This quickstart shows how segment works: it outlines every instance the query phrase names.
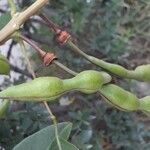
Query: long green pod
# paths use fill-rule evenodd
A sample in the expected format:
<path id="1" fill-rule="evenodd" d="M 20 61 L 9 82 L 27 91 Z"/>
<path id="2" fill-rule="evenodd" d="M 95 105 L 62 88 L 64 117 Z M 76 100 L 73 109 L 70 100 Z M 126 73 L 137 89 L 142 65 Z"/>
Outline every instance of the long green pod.
<path id="1" fill-rule="evenodd" d="M 93 93 L 98 91 L 102 86 L 103 85 L 110 82 L 112 79 L 110 75 L 104 72 L 100 72 L 92 70 L 86 70 L 88 71 L 84 71 L 75 76 L 74 78 L 63 80 L 64 85 L 64 89 L 65 91 L 68 90 L 66 91 L 73 90 L 77 90 L 87 94 Z"/>
<path id="2" fill-rule="evenodd" d="M 8 109 L 10 102 L 9 100 L 0 100 L 0 118 L 3 118 L 5 115 Z"/>
<path id="3" fill-rule="evenodd" d="M 139 66 L 134 70 L 128 70 L 123 67 L 119 65 L 106 62 L 102 60 L 96 58 L 92 56 L 89 56 L 89 60 L 92 62 L 93 62 L 97 65 L 103 68 L 116 75 L 121 77 L 126 78 L 133 79 L 141 81 L 150 81 L 150 64 L 143 65 Z"/>
<path id="4" fill-rule="evenodd" d="M 71 39 L 70 38 L 67 42 L 67 43 L 70 47 L 81 55 L 92 63 L 95 64 L 100 67 L 120 77 L 126 78 L 133 79 L 141 81 L 150 81 L 150 64 L 138 66 L 135 70 L 129 70 L 125 68 L 120 65 L 107 62 L 99 59 L 95 57 L 89 55 L 85 53 L 81 50 L 73 43 Z"/>
<path id="5" fill-rule="evenodd" d="M 89 71 L 84 71 L 80 73 L 76 76 L 74 78 L 70 79 L 63 80 L 55 77 L 40 77 L 33 80 L 27 83 L 25 83 L 18 85 L 10 87 L 7 89 L 1 92 L 0 93 L 0 98 L 4 98 L 26 101 L 41 101 L 45 100 L 48 101 L 53 100 L 60 96 L 64 93 L 72 90 L 76 90 L 87 93 L 92 93 L 98 91 L 99 87 L 100 89 L 102 85 L 111 81 L 111 75 L 110 77 L 107 73 L 95 71 L 93 70 L 87 70 Z"/>
<path id="6" fill-rule="evenodd" d="M 109 85 L 105 85 L 99 90 L 100 92 L 107 102 L 111 104 L 119 109 L 127 111 L 133 111 L 138 109 L 140 104 L 138 98 L 133 94 L 127 91 L 116 85 L 112 84 L 107 84 Z"/>
<path id="7" fill-rule="evenodd" d="M 29 82 L 14 86 L 10 87 L 5 90 L 1 92 L 0 93 L 0 97 L 5 97 L 11 99 L 26 101 L 31 101 L 31 100 L 35 101 L 50 100 L 56 99 L 58 97 L 64 92 L 63 87 L 63 83 L 61 79 L 54 77 L 39 77 Z"/>
<path id="8" fill-rule="evenodd" d="M 139 100 L 140 104 L 139 110 L 140 110 L 146 113 L 150 113 L 150 96 L 145 96 L 147 97 L 142 98 Z"/>
<path id="9" fill-rule="evenodd" d="M 99 59 L 92 56 L 89 56 L 89 60 L 92 62 L 93 62 L 98 66 L 103 67 L 101 68 L 105 69 L 114 74 L 121 77 L 125 77 L 123 78 L 127 77 L 128 71 L 128 70 L 121 66 L 116 64 L 109 63 Z"/>
<path id="10" fill-rule="evenodd" d="M 128 78 L 133 78 L 137 80 L 144 81 L 150 81 L 150 64 L 146 64 L 148 65 L 143 65 L 139 66 L 133 71 L 128 71 Z"/>
<path id="11" fill-rule="evenodd" d="M 7 75 L 8 75 L 10 70 L 10 66 L 8 61 L 4 56 L 0 54 L 0 74 Z"/>

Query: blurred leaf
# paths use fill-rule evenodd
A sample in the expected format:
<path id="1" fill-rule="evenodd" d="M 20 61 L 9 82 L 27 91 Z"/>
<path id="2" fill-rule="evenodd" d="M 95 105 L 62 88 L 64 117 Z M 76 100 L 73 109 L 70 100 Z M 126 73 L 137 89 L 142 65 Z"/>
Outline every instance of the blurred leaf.
<path id="1" fill-rule="evenodd" d="M 78 148 L 64 139 L 60 139 L 60 143 L 62 148 L 62 150 L 80 150 Z M 51 147 L 51 150 L 58 150 L 57 144 L 55 147 Z M 48 148 L 47 150 L 49 150 Z"/>
<path id="2" fill-rule="evenodd" d="M 8 12 L 0 16 L 0 30 L 8 23 L 11 18 L 10 12 L 9 14 Z"/>
<path id="3" fill-rule="evenodd" d="M 64 128 L 59 134 L 59 137 L 64 139 L 67 140 L 68 140 L 72 127 L 72 124 L 71 123 L 69 124 L 65 127 Z M 53 148 L 57 146 L 56 138 L 55 137 L 52 143 L 49 147 L 49 150 L 53 150 Z"/>
<path id="4" fill-rule="evenodd" d="M 0 54 L 0 74 L 5 74 L 5 75 L 9 74 L 10 68 L 9 62 L 8 61 L 4 56 Z"/>
<path id="5" fill-rule="evenodd" d="M 54 125 L 47 127 L 39 131 L 23 140 L 23 141 L 13 148 L 13 150 L 35 150 L 33 149 L 38 150 L 46 150 L 46 148 L 50 146 L 53 142 L 55 138 L 55 129 Z M 66 140 L 67 139 L 68 139 L 70 132 L 72 124 L 67 122 L 62 123 L 58 124 L 58 133 L 60 133 L 60 137 Z"/>

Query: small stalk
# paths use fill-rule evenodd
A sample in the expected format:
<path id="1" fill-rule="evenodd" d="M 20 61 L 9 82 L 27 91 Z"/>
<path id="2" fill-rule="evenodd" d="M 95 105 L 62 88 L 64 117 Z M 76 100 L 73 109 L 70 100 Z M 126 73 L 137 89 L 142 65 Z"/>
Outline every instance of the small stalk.
<path id="1" fill-rule="evenodd" d="M 17 10 L 16 6 L 14 2 L 14 0 L 8 0 L 8 3 L 11 9 L 11 14 L 12 18 L 13 16 L 16 12 Z"/>
<path id="2" fill-rule="evenodd" d="M 20 35 L 20 38 L 26 42 L 35 49 L 42 58 L 45 56 L 46 56 L 46 52 L 44 51 L 31 40 L 26 37 L 22 35 Z M 77 72 L 74 71 L 70 69 L 58 61 L 59 60 L 54 59 L 50 62 L 56 65 L 60 68 L 67 72 L 68 73 L 74 76 L 77 75 Z"/>
<path id="3" fill-rule="evenodd" d="M 54 60 L 53 63 L 65 71 L 74 76 L 76 76 L 78 73 L 70 69 L 58 61 L 56 60 Z"/>
<path id="4" fill-rule="evenodd" d="M 73 50 L 81 55 L 89 61 L 94 64 L 104 69 L 113 74 L 118 76 L 119 77 L 125 78 L 138 80 L 142 81 L 146 81 L 142 79 L 141 78 L 134 70 L 129 70 L 121 66 L 121 65 L 109 63 L 110 62 L 106 62 L 95 57 L 89 55 L 84 52 L 80 49 L 72 42 L 70 34 L 66 31 L 65 30 L 61 30 L 61 28 L 50 20 L 49 18 L 44 15 L 46 14 L 41 14 L 40 16 L 46 23 L 49 28 L 54 32 L 55 32 L 57 41 L 61 44 L 66 44 L 73 49 Z M 149 79 L 148 80 L 149 82 Z"/>
<path id="5" fill-rule="evenodd" d="M 47 102 L 44 101 L 43 104 L 44 104 L 46 108 L 49 113 L 50 117 L 52 120 L 55 127 L 55 135 L 57 143 L 59 150 L 62 150 L 60 140 L 59 139 L 58 130 L 56 118 L 53 114 L 47 103 Z M 23 51 L 25 57 L 28 65 L 28 69 L 31 73 L 33 78 L 36 78 L 36 76 L 34 72 L 30 62 L 27 55 L 25 50 L 25 46 L 23 42 L 24 41 L 20 41 L 20 45 Z"/>

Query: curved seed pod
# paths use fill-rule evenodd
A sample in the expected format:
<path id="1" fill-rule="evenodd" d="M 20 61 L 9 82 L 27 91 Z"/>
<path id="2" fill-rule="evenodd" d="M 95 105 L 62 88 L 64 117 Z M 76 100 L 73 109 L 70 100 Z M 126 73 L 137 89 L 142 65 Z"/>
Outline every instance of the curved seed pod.
<path id="1" fill-rule="evenodd" d="M 92 56 L 87 57 L 89 58 L 89 60 L 98 66 L 103 67 L 101 68 L 105 69 L 110 72 L 118 76 L 123 77 L 127 77 L 127 74 L 128 70 L 121 66 L 116 64 L 109 63 L 99 59 Z"/>
<path id="2" fill-rule="evenodd" d="M 139 104 L 140 105 L 137 97 L 131 93 L 123 89 L 118 86 L 111 84 L 107 85 L 105 85 L 99 90 L 102 95 L 106 100 L 106 101 L 119 109 L 129 111 L 137 110 L 139 108 Z"/>
<path id="3" fill-rule="evenodd" d="M 135 69 L 136 70 L 132 72 L 135 72 L 132 74 L 135 74 L 135 78 L 139 79 L 137 80 L 146 81 L 150 81 L 150 64 L 146 64 L 148 65 L 143 65 L 139 66 Z"/>
<path id="4" fill-rule="evenodd" d="M 124 78 L 128 78 L 137 80 L 142 81 L 150 81 L 150 64 L 138 66 L 135 70 L 128 70 L 121 66 L 116 64 L 112 64 L 99 59 L 92 56 L 88 56 L 88 57 L 90 61 L 95 63 L 97 65 L 103 68 L 116 75 Z"/>
<path id="5" fill-rule="evenodd" d="M 9 100 L 0 100 L 0 118 L 3 118 L 4 117 L 9 106 L 10 102 Z"/>
<path id="6" fill-rule="evenodd" d="M 54 100 L 65 92 L 72 90 L 76 90 L 87 93 L 92 93 L 98 91 L 101 87 L 102 85 L 111 81 L 111 78 L 107 73 L 90 70 L 88 71 L 84 71 L 80 73 L 75 77 L 71 79 L 62 80 L 58 78 L 54 77 L 43 77 L 37 78 L 30 82 L 21 84 L 16 86 L 10 87 L 7 89 L 1 92 L 0 93 L 0 97 L 3 98 L 4 98 L 27 101 L 34 100 L 32 101 Z"/>
<path id="7" fill-rule="evenodd" d="M 32 82 L 25 83 L 15 86 L 10 87 L 5 90 L 1 92 L 0 93 L 0 97 L 11 99 L 13 99 L 23 101 L 32 101 L 30 100 L 36 101 L 49 100 L 53 100 L 60 96 L 64 91 L 63 88 L 63 82 L 59 78 L 53 77 L 40 77 L 30 81 Z"/>
<path id="8" fill-rule="evenodd" d="M 141 110 L 146 113 L 150 113 L 150 96 L 145 96 L 147 97 L 142 98 L 139 100 L 140 104 L 139 110 Z"/>
<path id="9" fill-rule="evenodd" d="M 4 74 L 5 75 L 9 74 L 10 68 L 9 62 L 8 61 L 4 56 L 0 54 L 0 74 Z"/>
<path id="10" fill-rule="evenodd" d="M 111 80 L 112 79 L 110 75 L 104 72 L 100 72 L 92 70 L 86 70 L 88 71 L 84 71 L 75 76 L 74 78 L 65 80 L 63 81 L 64 85 L 64 89 L 67 90 L 78 90 L 80 91 L 88 94 L 93 93 L 99 90 L 103 84 L 109 83 Z"/>
<path id="11" fill-rule="evenodd" d="M 73 43 L 71 39 L 70 38 L 67 42 L 68 45 L 77 52 L 88 60 L 92 63 L 95 64 L 100 67 L 114 74 L 115 75 L 125 78 L 136 79 L 136 80 L 145 81 L 150 81 L 150 68 L 149 66 L 150 64 L 137 67 L 135 70 L 129 70 L 125 68 L 120 65 L 106 62 L 95 57 L 91 56 L 87 54 L 81 50 Z"/>

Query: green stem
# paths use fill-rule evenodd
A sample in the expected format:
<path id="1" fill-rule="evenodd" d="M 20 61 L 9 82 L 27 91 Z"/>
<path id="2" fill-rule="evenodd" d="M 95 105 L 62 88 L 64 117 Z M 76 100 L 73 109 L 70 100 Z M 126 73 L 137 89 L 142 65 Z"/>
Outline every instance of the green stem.
<path id="1" fill-rule="evenodd" d="M 149 68 L 150 68 L 149 65 L 147 65 L 139 66 L 138 69 L 140 66 L 141 70 L 128 70 L 125 68 L 117 64 L 115 64 L 109 63 L 99 59 L 92 56 L 88 55 L 78 48 L 71 40 L 70 38 L 67 42 L 68 45 L 76 52 L 77 52 L 84 57 L 89 61 L 94 64 L 104 69 L 113 74 L 123 78 L 133 79 L 141 81 L 150 81 L 150 78 L 148 77 L 149 75 L 149 71 L 150 73 Z"/>
<path id="2" fill-rule="evenodd" d="M 44 51 L 37 45 L 31 40 L 26 37 L 22 35 L 19 35 L 20 38 L 34 48 L 39 54 L 39 55 L 43 55 L 42 54 L 47 52 Z M 74 71 L 70 69 L 58 61 L 57 60 L 53 60 L 52 63 L 53 63 L 65 71 L 74 76 L 78 74 Z"/>
<path id="3" fill-rule="evenodd" d="M 79 53 L 79 54 L 83 56 L 88 60 L 89 60 L 89 55 L 88 55 L 78 48 L 71 40 L 70 38 L 67 42 L 67 43 L 74 51 Z"/>
<path id="4" fill-rule="evenodd" d="M 116 64 L 112 64 L 99 59 L 92 56 L 88 55 L 78 48 L 71 40 L 70 38 L 67 42 L 67 43 L 73 50 L 77 52 L 88 60 L 92 63 L 97 65 L 98 66 L 99 66 L 104 69 L 107 70 L 112 73 L 121 77 L 127 77 L 127 70 L 121 66 Z"/>
<path id="5" fill-rule="evenodd" d="M 52 120 L 55 127 L 55 135 L 57 143 L 59 150 L 62 150 L 60 142 L 58 135 L 58 130 L 56 118 L 53 114 L 47 103 L 48 102 L 43 101 L 45 102 L 43 102 L 46 108 L 50 115 L 50 117 Z M 35 77 L 36 79 L 36 76 L 32 67 L 29 59 L 28 58 L 28 57 L 26 53 L 26 49 L 23 41 L 21 39 L 20 41 L 20 45 L 24 54 L 26 61 L 27 61 L 28 69 L 31 73 L 34 79 Z"/>
<path id="6" fill-rule="evenodd" d="M 11 9 L 11 16 L 12 16 L 16 13 L 17 9 L 15 4 L 13 0 L 8 0 L 8 3 Z"/>
<path id="7" fill-rule="evenodd" d="M 65 71 L 74 76 L 78 75 L 76 74 L 78 73 L 74 71 L 65 66 L 56 60 L 54 60 L 53 63 Z"/>
<path id="8" fill-rule="evenodd" d="M 52 120 L 55 127 L 55 135 L 58 147 L 59 150 L 62 150 L 61 144 L 59 139 L 58 132 L 57 122 L 56 118 L 53 114 L 47 103 L 48 102 L 44 102 L 44 104 L 48 111 L 50 115 L 50 117 Z"/>

